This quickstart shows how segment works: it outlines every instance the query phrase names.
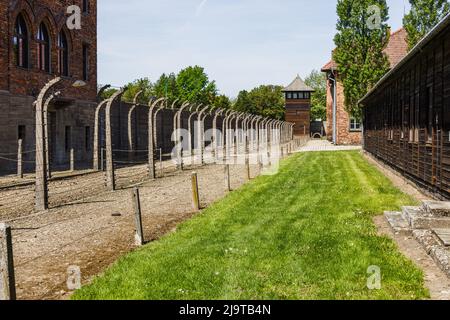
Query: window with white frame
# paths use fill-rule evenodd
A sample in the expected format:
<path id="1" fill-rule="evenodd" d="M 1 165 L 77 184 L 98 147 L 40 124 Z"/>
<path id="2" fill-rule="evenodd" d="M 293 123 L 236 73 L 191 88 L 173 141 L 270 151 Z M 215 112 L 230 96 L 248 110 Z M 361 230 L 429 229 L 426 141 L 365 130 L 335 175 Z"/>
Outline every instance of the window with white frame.
<path id="1" fill-rule="evenodd" d="M 351 118 L 350 121 L 350 131 L 356 132 L 361 131 L 362 126 L 361 125 L 361 121 L 355 118 Z"/>

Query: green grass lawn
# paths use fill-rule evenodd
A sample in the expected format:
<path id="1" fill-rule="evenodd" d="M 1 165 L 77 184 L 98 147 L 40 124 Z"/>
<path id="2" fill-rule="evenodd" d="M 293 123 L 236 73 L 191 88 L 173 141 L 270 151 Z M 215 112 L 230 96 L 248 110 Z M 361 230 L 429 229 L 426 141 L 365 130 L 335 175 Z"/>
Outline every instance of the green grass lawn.
<path id="1" fill-rule="evenodd" d="M 415 204 L 413 200 L 398 190 L 357 152 L 298 154 L 282 162 L 279 175 L 259 177 L 180 226 L 177 231 L 124 257 L 89 285 L 74 293 L 73 299 L 419 299 L 429 297 L 424 285 L 422 272 L 401 254 L 392 240 L 378 236 L 372 218 L 386 210 L 398 209 L 403 205 Z M 382 290 L 367 290 L 367 268 L 372 265 L 380 266 L 382 274 Z"/>

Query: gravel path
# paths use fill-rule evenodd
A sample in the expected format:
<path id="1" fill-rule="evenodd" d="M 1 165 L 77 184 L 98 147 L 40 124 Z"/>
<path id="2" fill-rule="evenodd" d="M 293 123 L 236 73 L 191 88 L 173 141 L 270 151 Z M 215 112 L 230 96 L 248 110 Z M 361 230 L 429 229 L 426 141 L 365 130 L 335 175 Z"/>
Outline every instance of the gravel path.
<path id="1" fill-rule="evenodd" d="M 330 142 L 326 140 L 310 140 L 306 145 L 300 148 L 297 152 L 324 152 L 343 151 L 360 150 L 363 148 L 360 146 L 336 146 L 334 145 Z"/>

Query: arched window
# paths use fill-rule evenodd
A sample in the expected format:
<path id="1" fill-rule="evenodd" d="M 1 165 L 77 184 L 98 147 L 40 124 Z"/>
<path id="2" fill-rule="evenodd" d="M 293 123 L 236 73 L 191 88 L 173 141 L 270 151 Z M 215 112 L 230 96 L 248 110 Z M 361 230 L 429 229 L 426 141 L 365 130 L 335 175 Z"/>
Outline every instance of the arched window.
<path id="1" fill-rule="evenodd" d="M 89 11 L 89 1 L 87 0 L 83 0 L 83 11 L 84 13 L 88 13 Z"/>
<path id="2" fill-rule="evenodd" d="M 43 71 L 50 72 L 50 43 L 49 34 L 47 29 L 44 23 L 41 23 L 39 27 L 37 36 L 38 48 L 37 52 L 38 64 L 38 69 Z"/>
<path id="3" fill-rule="evenodd" d="M 29 55 L 28 34 L 28 30 L 24 19 L 22 15 L 19 15 L 16 20 L 14 32 L 13 43 L 14 53 L 16 61 L 16 65 L 20 67 L 27 68 L 29 67 L 28 60 Z"/>
<path id="4" fill-rule="evenodd" d="M 61 31 L 58 35 L 58 44 L 57 42 L 58 50 L 58 73 L 63 76 L 69 76 L 68 57 L 68 45 L 67 38 L 65 33 L 62 29 Z"/>

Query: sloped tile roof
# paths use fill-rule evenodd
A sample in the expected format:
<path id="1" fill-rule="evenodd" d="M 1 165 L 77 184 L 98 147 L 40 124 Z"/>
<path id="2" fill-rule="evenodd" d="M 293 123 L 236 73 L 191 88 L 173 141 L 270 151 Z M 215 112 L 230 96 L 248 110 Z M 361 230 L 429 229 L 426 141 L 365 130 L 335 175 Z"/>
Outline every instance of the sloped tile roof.
<path id="1" fill-rule="evenodd" d="M 305 82 L 301 79 L 299 75 L 297 75 L 297 76 L 294 80 L 290 85 L 283 89 L 283 92 L 295 92 L 299 91 L 314 92 L 315 90 L 305 84 Z"/>

